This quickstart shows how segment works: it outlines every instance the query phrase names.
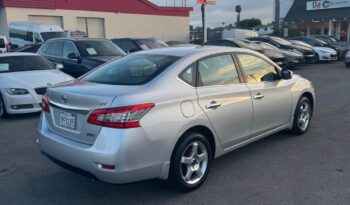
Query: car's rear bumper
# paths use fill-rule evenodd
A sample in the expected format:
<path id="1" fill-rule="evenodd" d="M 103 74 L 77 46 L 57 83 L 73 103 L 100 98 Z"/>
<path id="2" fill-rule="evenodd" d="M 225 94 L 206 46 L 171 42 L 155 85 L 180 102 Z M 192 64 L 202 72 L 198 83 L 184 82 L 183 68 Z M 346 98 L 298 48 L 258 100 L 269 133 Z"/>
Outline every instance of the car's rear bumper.
<path id="1" fill-rule="evenodd" d="M 151 155 L 162 155 L 152 148 L 152 142 L 148 141 L 142 128 L 130 129 L 117 129 L 103 128 L 93 145 L 87 145 L 65 138 L 54 133 L 49 130 L 45 119 L 45 115 L 42 115 L 38 129 L 37 143 L 42 152 L 51 159 L 60 165 L 64 164 L 74 168 L 76 170 L 80 170 L 91 175 L 104 182 L 119 184 L 132 182 L 155 178 L 162 178 L 164 167 L 168 163 L 150 159 L 157 159 Z M 112 165 L 116 169 L 107 169 L 102 167 L 102 165 Z"/>
<path id="2" fill-rule="evenodd" d="M 6 110 L 8 114 L 23 114 L 27 113 L 40 112 L 41 110 L 41 96 L 37 95 L 34 90 L 29 90 L 29 94 L 23 95 L 11 95 L 4 91 L 2 91 L 2 95 L 5 105 Z"/>

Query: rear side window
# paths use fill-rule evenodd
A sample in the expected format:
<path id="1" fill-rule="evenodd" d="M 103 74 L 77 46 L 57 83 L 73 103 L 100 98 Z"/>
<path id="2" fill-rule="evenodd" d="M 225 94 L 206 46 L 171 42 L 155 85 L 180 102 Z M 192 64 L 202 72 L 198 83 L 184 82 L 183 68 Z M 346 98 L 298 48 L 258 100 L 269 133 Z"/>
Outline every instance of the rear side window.
<path id="1" fill-rule="evenodd" d="M 188 84 L 192 86 L 195 86 L 196 78 L 196 70 L 197 64 L 195 64 L 197 63 L 193 64 L 183 71 L 179 76 L 179 78 Z"/>
<path id="2" fill-rule="evenodd" d="M 95 70 L 84 77 L 83 80 L 90 82 L 103 84 L 120 85 L 141 85 L 146 83 L 150 81 L 175 62 L 180 58 L 175 56 L 144 54 L 138 55 L 130 55 L 114 61 L 107 64 Z"/>
<path id="3" fill-rule="evenodd" d="M 41 56 L 14 56 L 12 57 L 0 57 L 0 73 L 13 72 L 29 71 L 38 70 L 45 70 L 54 69 L 54 66 L 48 60 Z"/>
<path id="4" fill-rule="evenodd" d="M 78 52 L 76 48 L 72 42 L 66 42 L 64 43 L 63 56 L 65 58 L 69 58 L 70 53 L 71 54 L 76 54 L 77 56 Z"/>
<path id="5" fill-rule="evenodd" d="M 53 44 L 53 46 L 50 53 L 51 53 L 52 56 L 61 57 L 62 57 L 63 47 L 63 41 L 55 41 Z"/>
<path id="6" fill-rule="evenodd" d="M 235 84 L 240 83 L 240 82 L 236 67 L 232 57 L 230 54 L 225 54 L 227 55 L 223 55 L 211 57 L 201 61 L 199 61 L 198 69 L 199 81 L 199 86 L 209 86 L 220 85 Z"/>

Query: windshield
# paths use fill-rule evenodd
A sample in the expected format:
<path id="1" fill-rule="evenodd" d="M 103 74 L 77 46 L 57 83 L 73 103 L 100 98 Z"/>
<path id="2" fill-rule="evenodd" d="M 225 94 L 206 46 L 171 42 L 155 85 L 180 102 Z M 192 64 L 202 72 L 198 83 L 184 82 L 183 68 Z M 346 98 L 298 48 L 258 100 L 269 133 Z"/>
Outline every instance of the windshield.
<path id="1" fill-rule="evenodd" d="M 260 42 L 256 42 L 258 45 L 264 49 L 273 50 L 278 50 L 278 48 L 268 43 Z"/>
<path id="2" fill-rule="evenodd" d="M 143 50 L 153 49 L 160 48 L 169 47 L 166 44 L 160 41 L 153 39 L 138 39 L 140 40 L 136 40 L 137 44 L 141 47 L 142 47 Z"/>
<path id="3" fill-rule="evenodd" d="M 64 32 L 42 32 L 41 35 L 44 41 L 46 41 L 50 39 L 59 38 L 64 38 L 66 37 L 66 33 Z"/>
<path id="4" fill-rule="evenodd" d="M 0 57 L 0 73 L 17 72 L 27 71 L 42 70 L 47 70 L 54 69 L 54 67 L 52 63 L 45 58 L 41 56 L 13 56 L 9 57 Z"/>
<path id="5" fill-rule="evenodd" d="M 271 39 L 272 39 L 278 43 L 279 44 L 284 45 L 288 45 L 286 46 L 291 45 L 292 45 L 292 43 L 284 39 L 276 37 L 271 37 Z"/>
<path id="6" fill-rule="evenodd" d="M 150 81 L 180 58 L 175 56 L 157 55 L 148 55 L 145 54 L 141 55 L 133 55 L 127 56 L 109 63 L 93 71 L 81 79 L 83 80 L 95 83 L 117 85 L 141 85 L 146 83 Z"/>
<path id="7" fill-rule="evenodd" d="M 83 40 L 81 41 L 77 41 L 78 48 L 82 57 L 88 57 L 107 56 L 123 56 L 124 52 L 116 46 L 110 41 L 92 40 Z"/>
<path id="8" fill-rule="evenodd" d="M 239 47 L 244 48 L 245 48 L 258 51 L 259 50 L 263 50 L 261 49 L 263 48 L 258 45 L 252 42 L 247 40 L 236 39 L 232 41 L 234 41 L 234 43 L 236 43 Z"/>

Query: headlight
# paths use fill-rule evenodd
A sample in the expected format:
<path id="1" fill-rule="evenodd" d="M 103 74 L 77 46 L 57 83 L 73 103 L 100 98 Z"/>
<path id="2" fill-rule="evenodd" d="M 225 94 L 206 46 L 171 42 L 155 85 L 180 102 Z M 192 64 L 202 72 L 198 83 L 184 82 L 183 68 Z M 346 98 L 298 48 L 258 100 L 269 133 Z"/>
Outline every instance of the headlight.
<path id="1" fill-rule="evenodd" d="M 325 54 L 330 53 L 330 52 L 322 50 L 320 52 Z"/>
<path id="2" fill-rule="evenodd" d="M 15 88 L 11 88 L 9 89 L 5 89 L 8 94 L 13 95 L 24 95 L 29 94 L 29 91 L 25 89 Z"/>

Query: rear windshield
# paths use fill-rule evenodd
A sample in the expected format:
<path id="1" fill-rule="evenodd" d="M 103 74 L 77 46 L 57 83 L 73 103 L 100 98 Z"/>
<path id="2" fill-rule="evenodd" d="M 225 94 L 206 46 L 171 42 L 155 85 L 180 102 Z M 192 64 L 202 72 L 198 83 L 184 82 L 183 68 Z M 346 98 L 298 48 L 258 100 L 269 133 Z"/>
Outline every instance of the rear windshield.
<path id="1" fill-rule="evenodd" d="M 41 35 L 45 42 L 46 41 L 50 39 L 59 38 L 64 38 L 66 37 L 66 33 L 64 32 L 42 32 Z"/>
<path id="2" fill-rule="evenodd" d="M 153 39 L 138 39 L 140 40 L 136 40 L 137 44 L 145 50 L 150 49 L 154 49 L 168 47 L 166 44 L 160 41 Z"/>
<path id="3" fill-rule="evenodd" d="M 48 61 L 48 60 L 41 56 L 14 56 L 10 57 L 0 57 L 0 73 L 17 72 L 25 71 L 44 70 L 54 69 L 54 68 L 53 64 Z"/>
<path id="4" fill-rule="evenodd" d="M 279 44 L 289 46 L 287 45 L 292 45 L 292 43 L 284 39 L 277 37 L 270 37 Z"/>
<path id="5" fill-rule="evenodd" d="M 85 40 L 83 41 L 77 41 L 78 48 L 82 57 L 88 57 L 107 56 L 123 56 L 124 52 L 116 46 L 110 41 L 99 41 Z"/>
<path id="6" fill-rule="evenodd" d="M 1 39 L 0 37 L 0 48 L 5 48 L 5 43 L 4 39 Z"/>
<path id="7" fill-rule="evenodd" d="M 252 41 L 237 39 L 235 39 L 234 42 L 235 43 L 238 45 L 240 46 L 238 47 L 245 48 L 257 51 L 262 50 L 262 48 L 258 45 L 252 42 Z"/>
<path id="8" fill-rule="evenodd" d="M 127 56 L 107 64 L 99 68 L 85 76 L 83 80 L 90 82 L 103 84 L 120 85 L 141 85 L 146 83 L 150 81 L 171 65 L 181 57 L 162 55 L 139 54 L 137 55 L 133 55 Z"/>

